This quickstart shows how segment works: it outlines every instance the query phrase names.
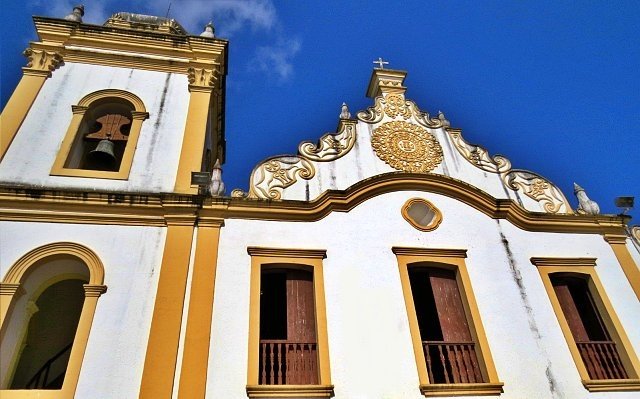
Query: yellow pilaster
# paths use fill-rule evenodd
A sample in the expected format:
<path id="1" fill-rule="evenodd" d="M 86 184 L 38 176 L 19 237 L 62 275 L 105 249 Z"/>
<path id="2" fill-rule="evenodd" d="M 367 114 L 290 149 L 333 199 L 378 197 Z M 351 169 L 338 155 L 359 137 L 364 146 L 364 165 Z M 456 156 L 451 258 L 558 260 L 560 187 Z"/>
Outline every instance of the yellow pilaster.
<path id="1" fill-rule="evenodd" d="M 183 357 L 180 378 L 178 398 L 191 399 L 205 398 L 211 328 L 215 281 L 220 230 L 223 225 L 223 220 L 200 220 L 198 224 L 198 229 L 192 278 L 190 299 L 186 329 Z"/>
<path id="2" fill-rule="evenodd" d="M 6 105 L 0 117 L 0 160 L 3 158 L 25 118 L 43 85 L 50 73 L 44 71 L 40 73 L 25 72 L 19 83 Z"/>
<path id="3" fill-rule="evenodd" d="M 638 299 L 640 299 L 640 267 L 634 261 L 630 254 L 626 245 L 626 241 L 627 237 L 624 235 L 605 234 L 604 238 L 610 245 L 628 280 Z"/>
<path id="4" fill-rule="evenodd" d="M 204 149 L 208 117 L 215 79 L 215 70 L 197 68 L 189 68 L 189 84 L 190 97 L 186 123 L 174 191 L 183 194 L 198 194 L 198 187 L 191 187 L 191 172 L 199 172 L 201 168 L 202 160 Z"/>
<path id="5" fill-rule="evenodd" d="M 156 297 L 144 366 L 139 397 L 145 399 L 170 399 L 172 395 L 174 378 L 178 351 L 183 308 L 194 228 L 195 216 L 185 216 L 167 217 L 167 232 Z"/>

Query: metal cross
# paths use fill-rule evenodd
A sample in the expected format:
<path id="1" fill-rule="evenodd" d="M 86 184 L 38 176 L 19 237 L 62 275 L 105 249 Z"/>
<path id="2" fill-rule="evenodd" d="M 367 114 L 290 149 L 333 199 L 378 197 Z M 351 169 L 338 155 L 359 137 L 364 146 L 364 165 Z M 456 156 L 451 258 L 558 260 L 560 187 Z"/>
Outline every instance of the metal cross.
<path id="1" fill-rule="evenodd" d="M 379 64 L 379 68 L 382 69 L 384 69 L 384 65 L 389 64 L 389 62 L 385 61 L 380 57 L 379 58 L 379 59 L 375 61 L 372 62 L 375 64 Z"/>

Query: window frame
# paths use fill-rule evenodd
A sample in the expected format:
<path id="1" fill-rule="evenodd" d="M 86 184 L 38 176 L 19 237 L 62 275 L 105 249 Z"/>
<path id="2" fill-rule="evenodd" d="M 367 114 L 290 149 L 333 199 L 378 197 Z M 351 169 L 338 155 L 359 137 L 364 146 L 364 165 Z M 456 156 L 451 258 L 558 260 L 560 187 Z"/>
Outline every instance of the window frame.
<path id="1" fill-rule="evenodd" d="M 249 398 L 288 397 L 324 397 L 328 398 L 334 396 L 334 388 L 331 383 L 324 284 L 322 259 L 326 258 L 326 250 L 310 249 L 288 249 L 278 248 L 248 247 L 247 251 L 251 258 L 250 303 L 247 381 L 246 391 Z M 259 378 L 260 304 L 261 275 L 264 267 L 269 267 L 274 264 L 284 265 L 292 269 L 312 269 L 315 307 L 317 348 L 318 357 L 319 385 L 259 385 Z"/>
<path id="2" fill-rule="evenodd" d="M 595 270 L 596 258 L 573 258 L 531 257 L 531 262 L 538 270 L 549 299 L 583 384 L 589 392 L 616 391 L 629 391 L 640 390 L 640 363 L 621 323 L 617 316 L 600 280 Z M 616 344 L 621 360 L 630 379 L 603 379 L 597 380 L 591 379 L 589 375 L 555 291 L 550 276 L 558 273 L 587 279 L 589 293 L 592 297 L 601 318 L 611 338 Z"/>
<path id="3" fill-rule="evenodd" d="M 105 89 L 90 93 L 81 99 L 76 105 L 72 105 L 72 118 L 49 175 L 56 176 L 64 176 L 94 178 L 122 180 L 128 180 L 135 151 L 142 126 L 142 122 L 150 116 L 141 99 L 128 91 L 116 89 Z M 71 151 L 86 113 L 96 101 L 110 98 L 125 100 L 133 106 L 131 125 L 127 142 L 118 171 L 106 171 L 64 167 Z"/>
<path id="4" fill-rule="evenodd" d="M 392 247 L 393 252 L 397 258 L 401 283 L 409 322 L 409 326 L 418 374 L 421 393 L 426 397 L 449 396 L 498 395 L 503 392 L 503 384 L 499 380 L 490 351 L 488 341 L 484 330 L 464 259 L 466 258 L 466 249 L 440 249 L 426 248 Z M 471 334 L 477 346 L 477 354 L 480 369 L 484 379 L 488 382 L 480 383 L 465 383 L 459 384 L 431 383 L 429 380 L 416 311 L 409 276 L 409 268 L 418 267 L 426 263 L 437 263 L 441 268 L 455 271 L 458 288 Z"/>
<path id="5" fill-rule="evenodd" d="M 33 267 L 37 267 L 45 259 L 62 255 L 76 257 L 86 265 L 89 271 L 89 283 L 84 285 L 85 297 L 72 347 L 62 388 L 57 390 L 41 389 L 18 390 L 14 389 L 0 389 L 0 397 L 7 399 L 73 399 L 77 386 L 90 331 L 99 297 L 108 290 L 104 283 L 104 268 L 102 262 L 92 250 L 80 244 L 69 242 L 58 242 L 41 246 L 30 251 L 13 264 L 0 284 L 0 304 L 0 327 L 3 332 L 6 327 L 4 322 L 9 322 L 10 311 L 16 301 L 24 292 L 21 286 Z M 58 279 L 47 280 L 47 285 Z M 15 363 L 10 367 L 15 370 Z M 72 275 L 66 275 L 62 277 L 69 277 Z M 14 357 L 13 362 L 18 360 Z"/>

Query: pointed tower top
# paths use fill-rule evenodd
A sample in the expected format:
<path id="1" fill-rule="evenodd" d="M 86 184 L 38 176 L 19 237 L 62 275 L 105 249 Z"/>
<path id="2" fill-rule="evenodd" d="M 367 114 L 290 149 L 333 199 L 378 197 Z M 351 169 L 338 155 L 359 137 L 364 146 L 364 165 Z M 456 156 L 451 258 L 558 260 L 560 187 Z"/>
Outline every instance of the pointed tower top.
<path id="1" fill-rule="evenodd" d="M 576 193 L 580 191 L 586 191 L 583 188 L 576 183 L 574 181 L 574 193 Z"/>
<path id="2" fill-rule="evenodd" d="M 349 119 L 351 118 L 351 114 L 349 111 L 347 104 L 344 102 L 343 101 L 341 108 L 341 112 L 339 116 L 340 119 Z"/>

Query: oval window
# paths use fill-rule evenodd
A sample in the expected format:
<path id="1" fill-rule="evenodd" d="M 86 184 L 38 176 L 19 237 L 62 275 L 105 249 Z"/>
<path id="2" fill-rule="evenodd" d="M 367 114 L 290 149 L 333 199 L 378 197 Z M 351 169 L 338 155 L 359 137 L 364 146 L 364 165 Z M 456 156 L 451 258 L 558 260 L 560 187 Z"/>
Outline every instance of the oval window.
<path id="1" fill-rule="evenodd" d="M 402 215 L 412 226 L 421 231 L 431 231 L 437 228 L 442 220 L 442 215 L 440 211 L 428 201 L 420 198 L 414 198 L 409 200 L 408 200 L 402 208 Z"/>

